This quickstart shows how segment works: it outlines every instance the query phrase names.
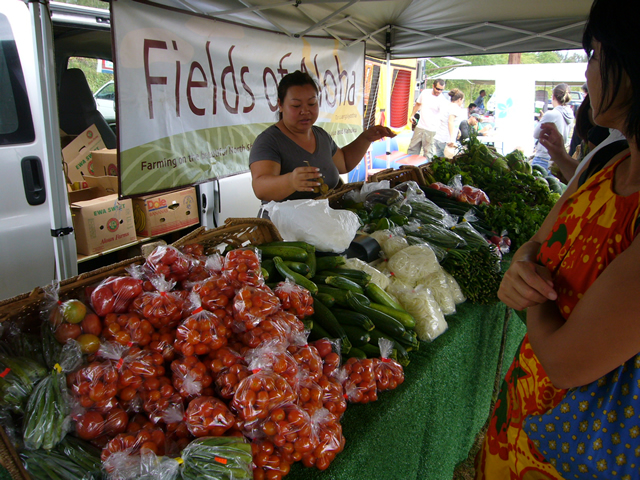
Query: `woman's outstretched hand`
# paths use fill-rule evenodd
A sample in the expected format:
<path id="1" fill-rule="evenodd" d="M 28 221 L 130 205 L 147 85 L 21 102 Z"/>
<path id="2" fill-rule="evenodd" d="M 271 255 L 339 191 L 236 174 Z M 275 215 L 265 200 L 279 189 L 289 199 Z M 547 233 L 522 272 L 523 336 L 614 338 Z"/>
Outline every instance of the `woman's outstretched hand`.
<path id="1" fill-rule="evenodd" d="M 373 142 L 385 137 L 393 138 L 397 134 L 387 127 L 379 125 L 375 126 L 371 127 L 363 132 L 363 136 L 368 142 Z"/>

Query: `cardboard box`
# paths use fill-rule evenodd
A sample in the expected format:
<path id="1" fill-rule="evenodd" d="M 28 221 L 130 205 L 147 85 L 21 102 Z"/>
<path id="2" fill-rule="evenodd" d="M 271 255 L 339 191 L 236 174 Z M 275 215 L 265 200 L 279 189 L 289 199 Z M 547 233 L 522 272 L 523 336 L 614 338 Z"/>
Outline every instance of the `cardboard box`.
<path id="1" fill-rule="evenodd" d="M 118 180 L 119 180 L 117 176 L 84 176 L 84 183 L 86 184 L 86 188 L 95 188 L 98 194 L 95 196 L 105 196 L 119 193 L 118 184 Z"/>
<path id="2" fill-rule="evenodd" d="M 118 195 L 114 194 L 75 202 L 70 205 L 76 239 L 77 250 L 78 254 L 90 255 L 106 251 L 113 248 L 131 243 L 137 240 L 133 215 L 133 207 L 130 199 L 118 200 Z M 92 188 L 83 191 L 71 192 L 71 194 L 90 196 Z"/>
<path id="3" fill-rule="evenodd" d="M 93 125 L 73 139 L 68 145 L 63 148 L 62 153 L 68 180 L 71 183 L 83 181 L 83 176 L 95 175 L 92 159 L 92 151 L 106 148 L 96 126 Z M 62 141 L 67 137 L 63 136 Z"/>
<path id="4" fill-rule="evenodd" d="M 104 149 L 96 150 L 92 152 L 92 156 L 94 175 L 99 176 L 118 176 L 117 157 L 117 149 Z"/>
<path id="5" fill-rule="evenodd" d="M 148 237 L 164 234 L 182 228 L 198 224 L 199 220 L 195 188 L 190 188 L 158 195 L 152 195 L 140 197 L 133 199 L 133 205 L 137 235 Z"/>

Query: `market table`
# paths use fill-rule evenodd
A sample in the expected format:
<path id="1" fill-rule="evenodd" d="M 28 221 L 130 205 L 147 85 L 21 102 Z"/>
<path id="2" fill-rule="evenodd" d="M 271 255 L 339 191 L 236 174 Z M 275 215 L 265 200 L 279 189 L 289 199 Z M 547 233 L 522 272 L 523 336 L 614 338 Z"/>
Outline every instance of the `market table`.
<path id="1" fill-rule="evenodd" d="M 524 333 L 524 325 L 503 303 L 487 306 L 465 303 L 458 306 L 458 313 L 446 317 L 450 328 L 432 343 L 423 343 L 419 351 L 410 353 L 411 361 L 405 371 L 405 382 L 395 390 L 380 393 L 377 401 L 366 405 L 349 405 L 342 422 L 346 443 L 345 449 L 325 472 L 295 464 L 286 479 L 377 480 L 421 479 L 436 480 L 451 480 L 456 466 L 466 459 L 476 436 L 488 418 L 497 379 L 507 370 L 500 363 L 502 351 L 507 367 Z"/>

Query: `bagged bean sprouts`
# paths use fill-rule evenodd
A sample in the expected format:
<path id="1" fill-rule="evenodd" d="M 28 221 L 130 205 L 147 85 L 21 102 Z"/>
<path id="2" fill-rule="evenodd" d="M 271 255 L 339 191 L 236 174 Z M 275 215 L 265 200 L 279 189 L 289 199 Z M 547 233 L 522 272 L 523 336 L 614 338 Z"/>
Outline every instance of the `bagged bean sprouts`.
<path id="1" fill-rule="evenodd" d="M 411 287 L 418 285 L 428 278 L 431 274 L 440 270 L 441 268 L 434 252 L 428 245 L 414 245 L 403 249 L 392 256 L 387 263 L 387 267 L 394 276 Z"/>
<path id="2" fill-rule="evenodd" d="M 404 237 L 390 230 L 379 230 L 371 233 L 371 235 L 380 245 L 384 258 L 388 259 L 401 250 L 408 247 L 410 245 Z"/>
<path id="3" fill-rule="evenodd" d="M 463 293 L 458 283 L 453 276 L 444 270 L 443 271 L 445 277 L 446 277 L 449 284 L 450 290 L 456 305 L 465 302 L 466 298 Z"/>
<path id="4" fill-rule="evenodd" d="M 371 281 L 378 285 L 383 289 L 386 289 L 390 281 L 388 277 L 383 273 L 379 270 L 371 266 L 362 260 L 355 258 L 349 258 L 345 260 L 344 268 L 358 270 L 363 271 L 371 276 Z"/>
<path id="5" fill-rule="evenodd" d="M 456 304 L 447 278 L 443 269 L 441 268 L 429 276 L 419 284 L 428 288 L 429 288 L 434 298 L 440 307 L 444 315 L 454 314 L 456 310 L 455 306 Z"/>

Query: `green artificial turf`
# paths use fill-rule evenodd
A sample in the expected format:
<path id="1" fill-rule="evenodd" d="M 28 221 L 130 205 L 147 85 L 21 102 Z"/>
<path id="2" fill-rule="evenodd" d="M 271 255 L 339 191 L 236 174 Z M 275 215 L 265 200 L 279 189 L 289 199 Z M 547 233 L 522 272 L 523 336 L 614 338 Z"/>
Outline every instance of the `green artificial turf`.
<path id="1" fill-rule="evenodd" d="M 502 373 L 499 362 L 507 310 L 502 303 L 491 306 L 464 304 L 458 306 L 458 314 L 446 317 L 450 328 L 432 343 L 423 343 L 419 351 L 410 353 L 411 362 L 405 370 L 405 381 L 397 390 L 380 393 L 378 401 L 365 405 L 349 405 L 342 422 L 346 443 L 345 449 L 324 473 L 295 463 L 286 479 L 379 480 L 414 479 L 451 480 L 456 466 L 465 461 L 488 417 L 495 389 L 496 377 Z M 504 338 L 504 346 L 520 343 L 521 335 L 520 329 L 507 327 L 506 337 L 512 336 L 520 338 Z"/>

